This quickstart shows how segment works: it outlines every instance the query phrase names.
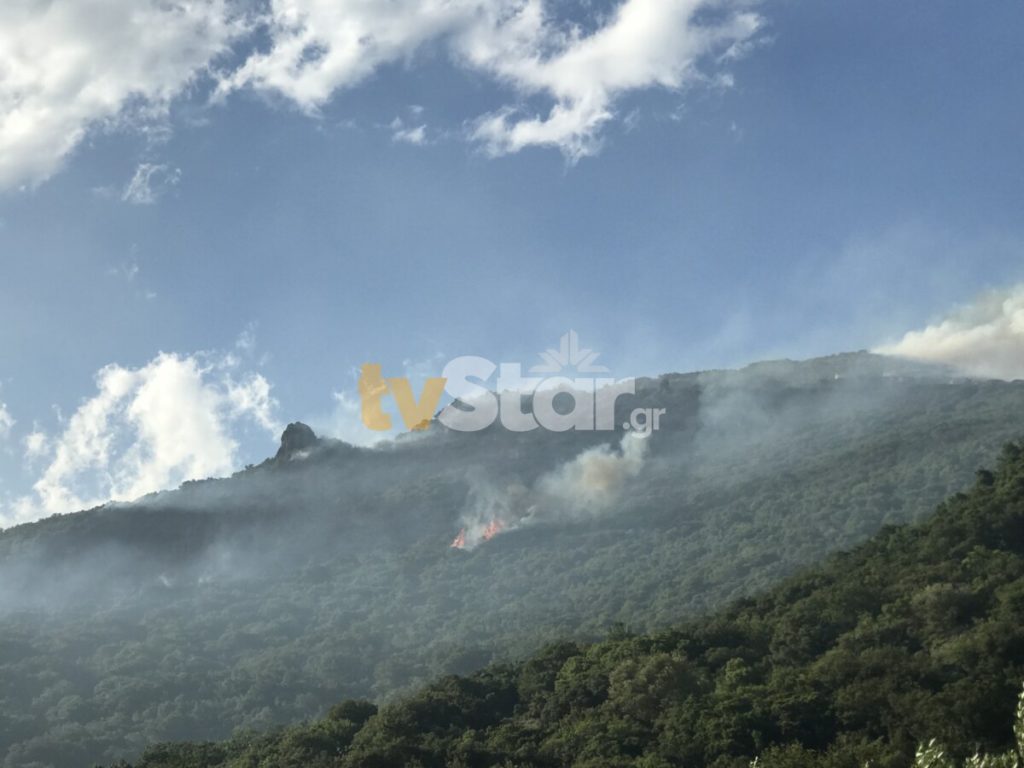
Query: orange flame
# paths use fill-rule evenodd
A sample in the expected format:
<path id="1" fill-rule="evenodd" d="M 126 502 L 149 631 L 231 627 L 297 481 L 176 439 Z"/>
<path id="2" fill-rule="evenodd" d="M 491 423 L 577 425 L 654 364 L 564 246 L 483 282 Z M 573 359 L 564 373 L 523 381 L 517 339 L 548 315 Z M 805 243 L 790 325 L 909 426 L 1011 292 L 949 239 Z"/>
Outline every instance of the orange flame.
<path id="1" fill-rule="evenodd" d="M 504 523 L 497 519 L 491 520 L 491 522 L 483 532 L 482 537 L 484 541 L 489 541 L 504 530 Z"/>
<path id="2" fill-rule="evenodd" d="M 462 528 L 451 544 L 451 548 L 464 549 L 466 545 L 466 533 L 465 528 Z"/>

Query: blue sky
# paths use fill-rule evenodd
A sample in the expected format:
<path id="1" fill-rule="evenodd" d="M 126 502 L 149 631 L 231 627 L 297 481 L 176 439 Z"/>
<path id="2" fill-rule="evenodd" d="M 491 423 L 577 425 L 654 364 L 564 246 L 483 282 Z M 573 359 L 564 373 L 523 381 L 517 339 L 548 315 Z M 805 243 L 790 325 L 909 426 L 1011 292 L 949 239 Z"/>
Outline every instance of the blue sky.
<path id="1" fill-rule="evenodd" d="M 0 525 L 175 484 L 192 475 L 217 474 L 272 454 L 281 424 L 298 418 L 353 439 L 354 370 L 368 360 L 392 372 L 437 375 L 445 360 L 464 353 L 527 363 L 571 327 L 620 376 L 736 365 L 767 357 L 802 357 L 892 343 L 988 290 L 1011 291 L 1022 279 L 1024 175 L 1024 11 L 1018 1 L 882 3 L 488 0 L 367 4 L 350 0 L 196 4 L 187 13 L 153 0 L 17 0 L 0 10 L 0 353 Z"/>

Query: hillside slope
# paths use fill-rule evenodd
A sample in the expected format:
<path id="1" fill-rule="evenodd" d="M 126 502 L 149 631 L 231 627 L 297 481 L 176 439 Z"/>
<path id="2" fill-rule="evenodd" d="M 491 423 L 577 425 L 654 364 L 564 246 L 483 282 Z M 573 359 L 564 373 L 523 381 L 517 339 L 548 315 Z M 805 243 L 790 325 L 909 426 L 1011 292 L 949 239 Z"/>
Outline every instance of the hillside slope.
<path id="1" fill-rule="evenodd" d="M 597 644 L 556 643 L 518 664 L 494 666 L 467 677 L 446 677 L 383 709 L 352 701 L 336 706 L 325 720 L 262 737 L 246 734 L 220 745 L 166 745 L 150 748 L 135 768 L 233 768 L 250 765 L 283 768 L 422 766 L 426 768 L 512 766 L 611 766 L 746 768 L 757 754 L 764 767 L 910 766 L 918 745 L 936 738 L 960 755 L 1012 746 L 1014 702 L 1024 675 L 1024 448 L 1012 443 L 1003 450 L 995 473 L 982 471 L 970 493 L 953 496 L 927 524 L 889 528 L 849 554 L 841 554 L 758 597 L 741 601 L 710 617 L 651 635 L 634 635 L 620 628 Z M 937 758 L 917 765 L 952 766 Z"/>
<path id="2" fill-rule="evenodd" d="M 1024 383 L 971 381 L 885 358 L 856 353 L 803 362 L 766 363 L 735 371 L 665 376 L 640 382 L 638 396 L 623 406 L 667 407 L 663 430 L 650 437 L 643 457 L 604 498 L 587 491 L 582 505 L 563 486 L 586 456 L 622 463 L 621 433 L 512 433 L 497 429 L 467 436 L 436 430 L 370 451 L 328 441 L 306 444 L 228 479 L 187 484 L 181 490 L 0 532 L 0 762 L 6 768 L 79 766 L 137 755 L 153 741 L 225 739 L 235 727 L 263 729 L 319 716 L 345 696 L 390 699 L 445 674 L 472 672 L 493 661 L 512 660 L 557 639 L 594 640 L 620 621 L 641 632 L 662 628 L 767 587 L 836 549 L 854 546 L 887 524 L 921 519 L 995 457 L 994 446 L 1024 434 Z M 542 499 L 541 512 L 474 548 L 449 548 L 461 529 L 516 513 L 523 498 Z"/>

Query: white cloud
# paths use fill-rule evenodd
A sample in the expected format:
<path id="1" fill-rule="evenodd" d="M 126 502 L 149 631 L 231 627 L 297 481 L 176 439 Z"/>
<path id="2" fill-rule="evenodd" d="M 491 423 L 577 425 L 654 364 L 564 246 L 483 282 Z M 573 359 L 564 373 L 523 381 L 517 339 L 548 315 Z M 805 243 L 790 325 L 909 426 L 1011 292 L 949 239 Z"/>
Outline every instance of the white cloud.
<path id="1" fill-rule="evenodd" d="M 37 428 L 24 437 L 25 458 L 30 461 L 40 458 L 48 454 L 49 450 L 49 440 L 47 435 Z"/>
<path id="2" fill-rule="evenodd" d="M 271 0 L 267 28 L 271 42 L 269 50 L 254 54 L 237 70 L 224 79 L 220 89 L 222 93 L 246 86 L 281 93 L 311 114 L 328 101 L 337 90 L 358 84 L 372 74 L 382 65 L 408 58 L 422 45 L 472 23 L 473 17 L 491 6 L 506 5 L 508 0 L 393 0 L 389 2 L 368 2 L 360 0 Z"/>
<path id="3" fill-rule="evenodd" d="M 245 329 L 238 336 L 235 343 L 235 348 L 240 352 L 246 355 L 252 355 L 255 351 L 257 346 L 256 333 L 256 323 L 249 323 Z"/>
<path id="4" fill-rule="evenodd" d="M 277 404 L 271 393 L 271 385 L 262 375 L 250 373 L 238 382 L 229 379 L 226 383 L 226 395 L 231 407 L 230 415 L 234 418 L 250 417 L 271 434 L 282 432 L 283 426 L 276 418 L 274 414 Z"/>
<path id="5" fill-rule="evenodd" d="M 988 293 L 969 305 L 958 309 L 949 316 L 921 330 L 908 332 L 899 341 L 879 347 L 875 352 L 929 362 L 948 364 L 971 376 L 1012 380 L 1024 378 L 1024 285 L 1018 285 L 1011 288 Z"/>
<path id="6" fill-rule="evenodd" d="M 141 163 L 137 167 L 132 179 L 126 185 L 121 196 L 121 201 L 133 204 L 154 204 L 167 189 L 178 184 L 181 178 L 181 170 L 164 164 Z"/>
<path id="7" fill-rule="evenodd" d="M 117 123 L 140 124 L 164 116 L 170 103 L 204 72 L 215 58 L 228 50 L 230 41 L 242 30 L 232 19 L 226 0 L 6 0 L 0 4 L 0 189 L 36 184 L 50 178 L 92 127 Z"/>
<path id="8" fill-rule="evenodd" d="M 496 156 L 536 145 L 556 147 L 573 159 L 596 152 L 602 126 L 614 117 L 615 100 L 626 92 L 658 86 L 676 89 L 701 80 L 700 64 L 717 53 L 721 62 L 734 57 L 759 29 L 759 17 L 743 10 L 744 4 L 719 0 L 625 0 L 606 24 L 589 34 L 556 22 L 544 0 L 398 0 L 386 3 L 369 3 L 362 0 L 271 0 L 268 50 L 255 54 L 221 83 L 221 94 L 244 86 L 280 93 L 311 114 L 328 102 L 337 91 L 360 84 L 384 64 L 408 60 L 430 41 L 444 45 L 457 65 L 491 75 L 524 96 L 542 96 L 553 102 L 545 115 L 525 115 L 522 109 L 509 106 L 476 120 L 471 135 Z M 715 19 L 697 19 L 704 11 L 717 11 Z"/>
<path id="9" fill-rule="evenodd" d="M 11 430 L 15 426 L 16 422 L 10 413 L 5 403 L 0 400 L 0 441 L 6 440 L 10 435 Z"/>
<path id="10" fill-rule="evenodd" d="M 164 135 L 170 104 L 207 75 L 221 97 L 243 87 L 281 95 L 312 115 L 343 90 L 364 82 L 383 66 L 411 61 L 428 46 L 446 53 L 455 66 L 489 77 L 513 91 L 516 103 L 471 120 L 470 137 L 495 156 L 531 146 L 555 146 L 573 160 L 598 151 L 602 127 L 615 116 L 617 99 L 628 92 L 656 87 L 679 89 L 698 82 L 727 83 L 730 76 L 716 71 L 749 47 L 759 27 L 759 17 L 746 10 L 750 0 L 623 0 L 611 15 L 580 20 L 586 28 L 555 18 L 553 0 L 267 0 L 258 4 L 240 0 L 8 0 L 0 4 L 0 190 L 37 184 L 52 176 L 90 130 L 107 127 L 141 127 Z M 154 200 L 153 173 L 174 174 L 167 166 L 143 164 L 122 198 L 143 203 Z M 401 140 L 418 140 L 425 134 L 415 126 Z M 545 105 L 526 109 L 522 100 L 538 99 Z M 228 66 L 230 52 L 241 57 L 238 67 Z M 259 47 L 247 57 L 243 49 Z"/>
<path id="11" fill-rule="evenodd" d="M 464 52 L 473 65 L 490 71 L 526 94 L 546 94 L 555 101 L 548 114 L 523 117 L 522 111 L 507 107 L 478 120 L 473 136 L 484 142 L 491 154 L 504 154 L 536 145 L 557 147 L 574 160 L 598 151 L 601 127 L 614 117 L 614 101 L 626 92 L 658 86 L 674 90 L 705 79 L 699 68 L 701 62 L 718 51 L 729 50 L 756 34 L 761 22 L 754 13 L 735 11 L 714 22 L 698 23 L 699 12 L 729 5 L 693 0 L 626 0 L 607 24 L 589 36 L 568 35 L 558 38 L 540 22 L 526 25 L 508 40 L 475 29 Z"/>
<path id="12" fill-rule="evenodd" d="M 137 370 L 110 364 L 96 375 L 97 394 L 82 403 L 56 436 L 50 437 L 37 430 L 25 440 L 28 457 L 44 457 L 49 462 L 34 485 L 32 494 L 17 501 L 6 523 L 21 522 L 57 512 L 68 512 L 112 500 L 130 500 L 150 492 L 175 487 L 185 480 L 227 474 L 237 466 L 238 444 L 232 431 L 248 420 L 276 436 L 280 426 L 273 415 L 276 404 L 270 394 L 270 385 L 261 375 L 249 372 L 236 378 L 234 365 L 202 356 L 161 354 Z"/>
<path id="13" fill-rule="evenodd" d="M 427 141 L 425 124 L 413 127 L 406 127 L 401 118 L 396 118 L 389 126 L 392 132 L 392 140 L 401 143 L 406 143 L 419 146 L 424 145 Z"/>

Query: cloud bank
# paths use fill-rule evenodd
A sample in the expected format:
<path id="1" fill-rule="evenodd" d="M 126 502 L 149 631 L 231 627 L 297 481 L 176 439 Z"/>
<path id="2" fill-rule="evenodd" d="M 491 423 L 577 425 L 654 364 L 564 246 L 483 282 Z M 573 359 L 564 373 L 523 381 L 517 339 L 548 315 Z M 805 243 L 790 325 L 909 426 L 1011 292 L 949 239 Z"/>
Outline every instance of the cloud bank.
<path id="1" fill-rule="evenodd" d="M 208 83 L 217 99 L 244 88 L 275 95 L 313 115 L 342 91 L 364 83 L 385 65 L 414 62 L 419 54 L 439 52 L 460 69 L 489 78 L 515 101 L 486 115 L 467 115 L 468 137 L 494 156 L 533 146 L 555 147 L 572 160 L 598 152 L 602 128 L 616 116 L 616 101 L 626 93 L 656 87 L 679 89 L 700 82 L 729 80 L 716 69 L 743 50 L 762 24 L 744 0 L 622 0 L 607 16 L 586 5 L 589 18 L 570 21 L 557 18 L 552 0 L 270 0 L 262 4 L 230 0 L 12 0 L 0 5 L 0 189 L 37 184 L 52 176 L 89 131 L 114 126 L 136 126 L 166 117 L 173 101 L 200 83 Z"/>
<path id="2" fill-rule="evenodd" d="M 909 332 L 898 341 L 876 348 L 875 352 L 928 362 L 948 364 L 971 376 L 1009 380 L 1024 379 L 1024 283 L 1011 288 L 990 292 L 969 305 L 958 309 L 946 318 L 923 329 Z"/>
<path id="3" fill-rule="evenodd" d="M 176 487 L 184 480 L 229 474 L 237 465 L 238 444 L 232 431 L 245 421 L 276 436 L 280 430 L 268 381 L 258 373 L 239 371 L 237 359 L 161 354 L 142 367 L 133 369 L 111 364 L 96 374 L 96 394 L 82 403 L 53 437 L 37 429 L 25 439 L 26 457 L 46 464 L 30 495 L 17 499 L 0 521 L 7 525 L 33 520 L 46 515 L 91 507 L 112 500 L 130 500 L 154 491 Z"/>

